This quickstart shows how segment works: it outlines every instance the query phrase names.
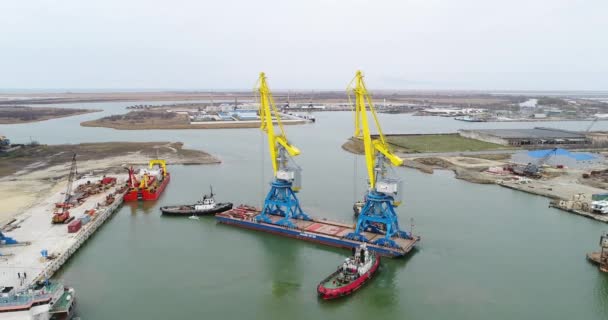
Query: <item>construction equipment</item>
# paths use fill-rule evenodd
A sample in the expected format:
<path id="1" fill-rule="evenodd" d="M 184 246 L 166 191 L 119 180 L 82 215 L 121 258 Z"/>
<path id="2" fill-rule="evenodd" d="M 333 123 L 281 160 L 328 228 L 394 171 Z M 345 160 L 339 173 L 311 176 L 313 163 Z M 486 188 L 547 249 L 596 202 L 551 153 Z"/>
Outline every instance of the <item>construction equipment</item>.
<path id="1" fill-rule="evenodd" d="M 4 136 L 0 136 L 0 148 L 9 147 L 11 143 L 9 139 Z"/>
<path id="2" fill-rule="evenodd" d="M 534 163 L 529 163 L 524 166 L 516 166 L 512 168 L 513 173 L 520 175 L 525 176 L 536 178 L 540 178 L 542 173 L 542 167 L 551 157 L 557 153 L 558 148 L 553 148 L 547 152 L 544 156 Z"/>
<path id="3" fill-rule="evenodd" d="M 158 159 L 154 159 L 149 161 L 149 169 L 153 169 L 155 165 L 157 165 L 162 169 L 162 173 L 163 177 L 166 177 L 167 175 L 166 161 L 164 160 Z"/>
<path id="4" fill-rule="evenodd" d="M 270 156 L 273 170 L 274 178 L 271 184 L 271 188 L 265 199 L 263 209 L 260 215 L 256 217 L 256 221 L 276 224 L 292 228 L 296 228 L 290 219 L 294 219 L 311 220 L 300 207 L 299 201 L 295 193 L 301 188 L 301 170 L 293 161 L 292 157 L 296 156 L 300 154 L 300 150 L 289 142 L 286 136 L 281 120 L 280 115 L 275 105 L 273 97 L 267 84 L 265 74 L 261 72 L 257 84 L 256 94 L 259 95 L 259 112 L 261 123 L 260 129 L 267 134 Z M 273 116 L 281 132 L 276 135 L 273 120 Z M 283 218 L 275 222 L 272 221 L 270 215 L 282 216 Z"/>
<path id="5" fill-rule="evenodd" d="M 394 208 L 401 203 L 395 199 L 398 195 L 400 180 L 388 177 L 387 165 L 399 166 L 403 165 L 403 160 L 392 152 L 382 132 L 371 97 L 366 88 L 363 79 L 362 71 L 357 71 L 356 76 L 348 86 L 349 100 L 351 99 L 351 91 L 355 96 L 355 127 L 354 138 L 363 140 L 368 178 L 368 189 L 363 206 L 359 214 L 355 231 L 346 235 L 346 237 L 353 240 L 369 242 L 368 238 L 362 233 L 371 232 L 385 235 L 372 243 L 395 248 L 399 246 L 392 238 L 397 237 L 412 239 L 411 235 L 399 228 L 398 218 Z M 379 137 L 372 140 L 367 113 L 368 106 L 373 117 Z"/>
<path id="6" fill-rule="evenodd" d="M 52 220 L 52 223 L 56 224 L 61 223 L 66 223 L 74 219 L 70 215 L 68 209 L 73 207 L 72 191 L 73 183 L 75 179 L 77 173 L 77 169 L 76 154 L 74 153 L 72 160 L 68 177 L 67 188 L 66 188 L 64 201 L 55 205 L 61 210 L 54 212 Z"/>
<path id="7" fill-rule="evenodd" d="M 1 231 L 0 234 L 0 244 L 1 246 L 10 245 L 16 245 L 20 243 L 14 239 L 10 237 L 5 236 Z"/>
<path id="8" fill-rule="evenodd" d="M 585 133 L 589 133 L 591 129 L 594 125 L 599 119 L 600 118 L 596 116 L 591 122 L 587 128 L 586 127 Z"/>

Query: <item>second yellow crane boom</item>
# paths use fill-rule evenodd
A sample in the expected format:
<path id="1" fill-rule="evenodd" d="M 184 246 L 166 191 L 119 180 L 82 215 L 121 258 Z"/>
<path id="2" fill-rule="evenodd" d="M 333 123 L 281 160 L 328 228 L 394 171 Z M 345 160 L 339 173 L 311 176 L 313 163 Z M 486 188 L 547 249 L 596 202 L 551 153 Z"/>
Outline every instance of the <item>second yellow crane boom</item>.
<path id="1" fill-rule="evenodd" d="M 374 189 L 380 172 L 377 172 L 375 163 L 377 152 L 385 156 L 393 166 L 402 166 L 403 160 L 392 152 L 384 136 L 370 95 L 363 80 L 363 75 L 361 71 L 357 71 L 355 78 L 351 82 L 348 90 L 354 92 L 355 98 L 355 128 L 354 137 L 358 139 L 362 139 L 364 144 L 367 173 L 369 178 L 370 188 Z M 378 132 L 379 139 L 372 139 L 370 131 L 370 127 L 367 114 L 367 106 L 372 115 Z"/>

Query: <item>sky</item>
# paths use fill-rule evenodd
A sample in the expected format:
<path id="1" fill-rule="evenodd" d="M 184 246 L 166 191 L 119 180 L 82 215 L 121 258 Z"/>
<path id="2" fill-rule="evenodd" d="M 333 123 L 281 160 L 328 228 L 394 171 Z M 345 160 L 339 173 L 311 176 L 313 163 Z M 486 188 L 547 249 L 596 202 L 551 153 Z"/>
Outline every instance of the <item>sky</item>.
<path id="1" fill-rule="evenodd" d="M 604 0 L 339 0 L 213 0 L 1 0 L 0 5 L 0 89 L 52 89 L 56 88 L 224 90 L 249 90 L 253 88 L 259 72 L 266 71 L 271 88 L 283 89 L 343 90 L 358 69 L 364 70 L 368 88 L 392 90 L 608 90 L 608 1 Z"/>

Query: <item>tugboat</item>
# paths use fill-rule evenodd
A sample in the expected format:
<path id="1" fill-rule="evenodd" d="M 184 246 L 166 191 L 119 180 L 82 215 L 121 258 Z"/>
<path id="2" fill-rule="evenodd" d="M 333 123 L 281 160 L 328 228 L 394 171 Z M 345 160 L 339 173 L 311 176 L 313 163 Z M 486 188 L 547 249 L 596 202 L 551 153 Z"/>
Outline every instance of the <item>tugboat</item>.
<path id="1" fill-rule="evenodd" d="M 332 274 L 319 283 L 317 290 L 319 297 L 326 300 L 333 299 L 348 295 L 359 289 L 362 285 L 372 278 L 379 268 L 380 262 L 380 257 L 376 254 L 369 251 L 365 243 L 360 246 L 353 249 L 353 256 L 346 259 L 342 265 Z"/>
<path id="2" fill-rule="evenodd" d="M 161 212 L 166 215 L 183 216 L 188 216 L 211 215 L 218 213 L 224 212 L 233 208 L 233 204 L 229 202 L 225 203 L 216 203 L 214 199 L 214 195 L 211 187 L 210 195 L 204 195 L 202 200 L 200 200 L 195 204 L 191 205 L 171 206 L 164 206 L 160 208 Z"/>

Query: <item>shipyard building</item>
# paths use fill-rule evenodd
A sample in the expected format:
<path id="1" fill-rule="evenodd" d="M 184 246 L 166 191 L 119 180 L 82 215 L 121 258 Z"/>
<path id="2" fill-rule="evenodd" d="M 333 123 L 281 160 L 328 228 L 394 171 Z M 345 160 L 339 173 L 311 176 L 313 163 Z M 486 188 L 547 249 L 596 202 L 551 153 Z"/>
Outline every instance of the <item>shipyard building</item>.
<path id="1" fill-rule="evenodd" d="M 549 145 L 572 146 L 583 146 L 590 145 L 591 141 L 585 133 L 549 128 L 536 127 L 532 129 L 490 129 L 468 130 L 459 130 L 460 136 L 492 143 L 509 146 L 545 146 Z"/>

